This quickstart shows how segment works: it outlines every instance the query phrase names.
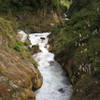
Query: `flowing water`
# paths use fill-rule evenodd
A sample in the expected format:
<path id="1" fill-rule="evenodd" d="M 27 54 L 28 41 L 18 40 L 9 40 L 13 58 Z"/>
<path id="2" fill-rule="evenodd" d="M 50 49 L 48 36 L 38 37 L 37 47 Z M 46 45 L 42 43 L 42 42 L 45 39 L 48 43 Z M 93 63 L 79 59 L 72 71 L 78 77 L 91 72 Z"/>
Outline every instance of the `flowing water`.
<path id="1" fill-rule="evenodd" d="M 34 54 L 33 56 L 38 63 L 38 67 L 43 77 L 43 83 L 42 87 L 38 90 L 36 92 L 36 100 L 70 100 L 70 97 L 72 92 L 72 88 L 71 84 L 70 84 L 65 72 L 63 70 L 59 64 L 54 60 L 54 54 L 49 52 L 47 48 L 49 47 L 47 46 L 48 40 L 48 35 L 51 33 L 33 33 L 35 34 L 30 34 L 29 36 L 29 40 L 30 40 L 32 45 L 31 46 L 35 45 L 39 45 L 39 47 L 41 51 L 41 52 Z"/>

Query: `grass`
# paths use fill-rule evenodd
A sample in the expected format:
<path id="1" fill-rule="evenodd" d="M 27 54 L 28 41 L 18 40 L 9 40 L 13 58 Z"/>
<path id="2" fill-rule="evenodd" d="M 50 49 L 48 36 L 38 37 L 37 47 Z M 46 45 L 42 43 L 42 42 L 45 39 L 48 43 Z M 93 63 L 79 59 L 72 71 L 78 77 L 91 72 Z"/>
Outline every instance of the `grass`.
<path id="1" fill-rule="evenodd" d="M 0 44 L 1 42 L 0 46 L 1 48 L 0 49 L 4 49 L 8 50 L 12 51 L 11 50 L 15 51 L 15 53 L 22 56 L 23 58 L 28 59 L 36 66 L 37 66 L 37 64 L 34 59 L 33 59 L 29 49 L 28 47 L 29 45 L 29 41 L 28 40 L 24 43 L 23 43 L 19 41 L 18 42 L 17 35 L 17 29 L 16 24 L 12 23 L 12 22 L 5 19 L 1 17 L 0 18 Z"/>

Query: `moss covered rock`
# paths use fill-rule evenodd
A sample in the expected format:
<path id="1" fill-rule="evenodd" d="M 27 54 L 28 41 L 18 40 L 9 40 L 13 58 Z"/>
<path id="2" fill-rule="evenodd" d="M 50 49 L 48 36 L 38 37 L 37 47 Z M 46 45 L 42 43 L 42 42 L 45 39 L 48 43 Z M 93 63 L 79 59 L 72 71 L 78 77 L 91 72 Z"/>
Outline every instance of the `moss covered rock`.
<path id="1" fill-rule="evenodd" d="M 35 96 L 33 92 L 33 89 L 37 89 L 41 87 L 42 83 L 42 77 L 38 69 L 37 70 L 37 65 L 35 61 L 32 59 L 30 53 L 29 56 L 26 56 L 28 52 L 29 53 L 28 49 L 24 44 L 20 42 L 18 43 L 17 37 L 17 33 L 15 25 L 11 22 L 6 20 L 2 18 L 0 18 L 0 98 L 6 100 L 25 100 L 35 100 Z"/>

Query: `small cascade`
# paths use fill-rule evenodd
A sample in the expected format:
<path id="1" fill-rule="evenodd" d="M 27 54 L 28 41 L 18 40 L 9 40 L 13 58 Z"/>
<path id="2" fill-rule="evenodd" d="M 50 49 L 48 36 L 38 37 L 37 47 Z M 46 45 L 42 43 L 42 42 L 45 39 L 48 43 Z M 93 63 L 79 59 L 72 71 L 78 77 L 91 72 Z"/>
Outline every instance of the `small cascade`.
<path id="1" fill-rule="evenodd" d="M 42 87 L 38 90 L 36 92 L 36 100 L 70 100 L 70 97 L 72 93 L 72 87 L 67 77 L 65 72 L 63 70 L 59 63 L 57 63 L 54 59 L 54 54 L 48 51 L 47 45 L 48 43 L 48 35 L 50 35 L 50 33 L 48 32 L 46 33 L 37 33 L 31 34 L 29 35 L 29 39 L 31 43 L 31 46 L 35 45 L 39 45 L 39 47 L 41 51 L 42 52 L 37 53 L 33 55 L 34 59 L 38 62 L 38 67 L 43 77 L 43 83 Z"/>

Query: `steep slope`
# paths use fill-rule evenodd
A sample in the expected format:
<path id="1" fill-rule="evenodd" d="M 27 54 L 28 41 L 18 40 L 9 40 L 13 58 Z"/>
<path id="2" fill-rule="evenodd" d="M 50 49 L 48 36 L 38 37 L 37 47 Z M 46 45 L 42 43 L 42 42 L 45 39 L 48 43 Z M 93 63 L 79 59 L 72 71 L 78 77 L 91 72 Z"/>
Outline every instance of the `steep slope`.
<path id="1" fill-rule="evenodd" d="M 18 41 L 17 36 L 17 30 L 14 24 L 15 23 L 13 23 L 2 18 L 0 18 L 0 99 L 7 100 L 35 100 L 35 96 L 32 90 L 33 89 L 37 89 L 41 87 L 42 83 L 42 76 L 40 74 L 39 70 L 37 68 L 36 62 L 32 59 L 28 49 L 24 44 Z"/>
<path id="2" fill-rule="evenodd" d="M 55 28 L 52 30 L 54 34 L 51 37 L 50 43 L 52 47 L 51 50 L 56 53 L 56 58 L 64 67 L 67 71 L 71 81 L 72 82 L 74 91 L 72 96 L 72 100 L 99 100 L 100 98 L 100 87 L 99 89 L 100 82 L 99 78 L 100 78 L 100 37 L 100 1 L 98 0 L 73 0 L 73 2 L 68 12 L 68 17 L 69 15 L 70 20 L 66 21 L 64 25 L 63 26 L 59 26 Z"/>
<path id="3" fill-rule="evenodd" d="M 17 31 L 19 29 L 23 29 L 26 33 L 35 32 L 50 31 L 50 29 L 60 22 L 60 12 L 57 12 L 58 8 L 60 11 L 59 6 L 59 0 L 14 0 L 0 0 L 0 99 L 7 100 L 34 100 L 35 98 L 35 96 L 32 90 L 40 88 L 42 84 L 42 77 L 37 67 L 37 63 L 31 57 L 31 55 L 28 46 L 28 42 L 23 43 L 19 41 L 18 42 Z M 33 47 L 34 51 L 32 51 L 32 53 L 36 52 L 36 48 Z"/>

